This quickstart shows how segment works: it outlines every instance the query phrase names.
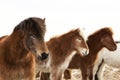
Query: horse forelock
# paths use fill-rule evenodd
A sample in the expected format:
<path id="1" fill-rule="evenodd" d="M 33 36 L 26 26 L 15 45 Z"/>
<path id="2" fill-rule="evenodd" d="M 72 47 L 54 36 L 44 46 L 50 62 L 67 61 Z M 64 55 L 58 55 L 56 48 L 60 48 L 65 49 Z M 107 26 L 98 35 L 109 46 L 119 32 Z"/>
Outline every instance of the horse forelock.
<path id="1" fill-rule="evenodd" d="M 84 32 L 81 28 L 81 30 L 79 30 L 79 33 L 84 40 L 85 38 Z"/>
<path id="2" fill-rule="evenodd" d="M 27 32 L 34 31 L 36 33 L 41 35 L 41 36 L 45 34 L 46 28 L 43 24 L 44 24 L 44 20 L 43 22 L 42 19 L 33 17 L 34 18 L 29 18 L 24 20 L 21 22 L 15 27 L 13 32 L 20 31 L 24 33 Z"/>
<path id="3" fill-rule="evenodd" d="M 103 28 L 99 30 L 92 34 L 93 35 L 88 36 L 88 40 L 92 40 L 96 38 L 97 39 L 98 39 L 107 34 L 111 35 L 112 37 L 113 34 L 112 29 L 107 27 L 105 28 Z"/>
<path id="4" fill-rule="evenodd" d="M 35 17 L 32 19 L 34 20 L 39 24 L 37 25 L 41 25 L 39 27 L 45 32 L 46 31 L 45 18 L 43 19 Z"/>

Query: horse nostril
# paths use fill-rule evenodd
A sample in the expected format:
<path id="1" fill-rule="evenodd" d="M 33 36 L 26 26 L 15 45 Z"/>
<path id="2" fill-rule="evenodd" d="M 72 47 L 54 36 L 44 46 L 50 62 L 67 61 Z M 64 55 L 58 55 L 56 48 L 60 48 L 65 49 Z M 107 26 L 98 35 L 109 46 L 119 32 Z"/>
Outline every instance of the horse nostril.
<path id="1" fill-rule="evenodd" d="M 44 53 L 41 54 L 41 56 L 38 56 L 38 60 L 42 60 L 47 59 L 48 55 L 48 54 L 44 52 Z"/>
<path id="2" fill-rule="evenodd" d="M 89 50 L 85 49 L 83 49 L 82 52 L 83 56 L 85 56 L 89 54 Z"/>
<path id="3" fill-rule="evenodd" d="M 85 52 L 85 55 L 88 55 L 89 53 L 89 51 L 87 49 Z"/>

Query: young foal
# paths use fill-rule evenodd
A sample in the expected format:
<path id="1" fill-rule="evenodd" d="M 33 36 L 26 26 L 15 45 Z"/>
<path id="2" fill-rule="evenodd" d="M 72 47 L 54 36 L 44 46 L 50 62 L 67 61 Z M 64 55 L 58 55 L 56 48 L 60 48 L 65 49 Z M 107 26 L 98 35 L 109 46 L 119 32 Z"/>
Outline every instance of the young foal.
<path id="1" fill-rule="evenodd" d="M 101 49 L 105 47 L 111 51 L 115 50 L 116 49 L 116 45 L 112 37 L 112 33 L 113 34 L 111 30 L 108 28 L 103 28 L 97 31 L 93 34 L 89 36 L 87 42 L 89 49 L 89 54 L 87 56 L 81 57 L 83 56 L 78 56 L 78 54 L 75 55 L 71 61 L 68 68 L 71 69 L 79 69 L 80 67 L 82 75 L 82 80 L 87 80 L 88 75 L 89 76 L 89 80 L 92 80 L 93 78 L 92 73 L 95 60 L 96 61 L 98 53 Z M 70 78 L 70 73 L 68 71 L 64 71 L 67 72 L 63 75 L 65 75 L 65 78 Z"/>
<path id="2" fill-rule="evenodd" d="M 50 64 L 50 80 L 62 80 L 62 75 L 65 69 L 67 69 L 68 66 L 70 61 L 75 54 L 76 53 L 78 53 L 79 56 L 87 55 L 88 51 L 88 48 L 86 44 L 84 39 L 80 33 L 80 30 L 78 29 L 74 30 L 73 30 L 61 36 L 50 39 L 51 40 L 47 42 L 47 45 L 50 52 L 50 60 L 49 58 Z M 46 80 L 49 80 L 49 76 L 48 79 Z M 45 80 L 44 78 L 43 80 Z"/>
<path id="3" fill-rule="evenodd" d="M 119 60 L 120 54 L 120 42 L 115 44 L 117 44 L 117 49 L 114 51 L 109 51 L 109 50 L 105 48 L 99 52 L 98 60 L 95 62 L 95 68 L 94 66 L 95 70 L 94 73 L 95 77 L 94 75 L 95 79 L 96 80 L 102 80 L 102 74 L 105 63 L 106 64 L 115 68 L 119 68 L 120 70 L 120 58 Z M 96 72 L 96 76 L 95 74 Z M 98 69 L 98 70 L 97 71 L 97 69 Z"/>
<path id="4" fill-rule="evenodd" d="M 11 35 L 7 36 L 4 36 L 0 38 L 0 80 L 35 80 L 35 74 L 34 70 L 35 66 L 35 61 L 45 61 L 47 58 L 48 54 L 48 50 L 46 45 L 44 41 L 45 30 L 46 30 L 45 24 L 45 20 L 39 18 L 33 17 L 31 18 L 26 19 L 17 25 L 14 29 Z"/>

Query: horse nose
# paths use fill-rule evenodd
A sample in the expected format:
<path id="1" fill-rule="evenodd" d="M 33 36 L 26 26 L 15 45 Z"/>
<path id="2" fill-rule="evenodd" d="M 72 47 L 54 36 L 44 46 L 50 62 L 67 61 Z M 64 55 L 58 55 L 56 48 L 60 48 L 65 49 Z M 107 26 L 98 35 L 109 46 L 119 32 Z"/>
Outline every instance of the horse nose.
<path id="1" fill-rule="evenodd" d="M 88 55 L 89 54 L 89 50 L 86 50 L 85 53 L 85 55 Z"/>
<path id="2" fill-rule="evenodd" d="M 117 46 L 116 46 L 112 48 L 111 51 L 115 51 L 117 48 Z"/>
<path id="3" fill-rule="evenodd" d="M 38 56 L 38 60 L 44 60 L 48 58 L 48 53 L 45 53 L 45 52 L 40 55 L 42 56 Z"/>
<path id="4" fill-rule="evenodd" d="M 84 56 L 89 54 L 89 50 L 87 49 L 83 49 L 82 54 L 83 52 L 83 56 Z"/>

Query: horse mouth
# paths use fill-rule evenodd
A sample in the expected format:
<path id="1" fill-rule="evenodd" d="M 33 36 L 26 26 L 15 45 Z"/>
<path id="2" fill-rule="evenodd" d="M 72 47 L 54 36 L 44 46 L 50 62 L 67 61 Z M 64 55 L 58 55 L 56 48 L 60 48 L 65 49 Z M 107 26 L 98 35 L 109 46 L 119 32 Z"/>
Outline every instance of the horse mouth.
<path id="1" fill-rule="evenodd" d="M 112 49 L 108 49 L 111 51 L 114 51 L 118 48 L 110 48 Z"/>
<path id="2" fill-rule="evenodd" d="M 48 61 L 48 58 L 43 60 L 36 59 L 36 63 L 39 65 L 46 65 Z"/>
<path id="3" fill-rule="evenodd" d="M 115 51 L 117 48 L 117 46 L 113 46 L 111 47 L 107 47 L 107 49 L 111 51 Z M 111 46 L 110 44 L 109 46 Z"/>
<path id="4" fill-rule="evenodd" d="M 40 61 L 41 60 L 36 60 L 36 70 L 39 71 L 48 72 L 49 70 L 49 62 L 47 58 L 46 60 Z"/>

